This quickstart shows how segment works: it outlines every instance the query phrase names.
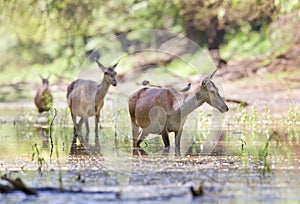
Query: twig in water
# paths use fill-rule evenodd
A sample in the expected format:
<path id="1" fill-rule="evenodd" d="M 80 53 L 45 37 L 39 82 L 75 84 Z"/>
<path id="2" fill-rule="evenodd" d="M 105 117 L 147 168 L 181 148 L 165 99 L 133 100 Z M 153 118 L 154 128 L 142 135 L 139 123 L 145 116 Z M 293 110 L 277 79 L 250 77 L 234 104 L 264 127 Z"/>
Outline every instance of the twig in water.
<path id="1" fill-rule="evenodd" d="M 50 155 L 50 159 L 51 161 L 53 150 L 53 146 L 54 148 L 52 134 L 52 129 L 53 123 L 57 115 L 57 111 L 56 108 L 52 108 L 54 109 L 54 115 L 50 123 L 50 125 L 49 129 L 50 127 L 49 134 L 51 146 Z"/>
<path id="2" fill-rule="evenodd" d="M 11 193 L 14 190 L 19 190 L 23 192 L 27 195 L 37 195 L 37 192 L 36 191 L 32 189 L 27 187 L 20 178 L 12 179 L 8 178 L 7 175 L 5 175 L 0 178 L 4 180 L 5 180 L 10 183 L 13 187 L 15 189 L 10 189 L 12 190 Z"/>

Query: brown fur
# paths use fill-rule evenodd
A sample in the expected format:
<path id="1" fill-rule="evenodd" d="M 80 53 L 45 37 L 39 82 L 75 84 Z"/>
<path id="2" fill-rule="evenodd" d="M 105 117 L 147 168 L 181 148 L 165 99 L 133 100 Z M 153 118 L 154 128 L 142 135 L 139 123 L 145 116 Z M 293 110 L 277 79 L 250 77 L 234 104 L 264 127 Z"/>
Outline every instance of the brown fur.
<path id="1" fill-rule="evenodd" d="M 52 106 L 53 100 L 52 94 L 51 93 L 49 89 L 49 83 L 47 78 L 42 78 L 42 85 L 37 92 L 35 98 L 35 105 L 37 106 L 39 114 L 40 113 L 45 112 L 50 110 Z"/>
<path id="2" fill-rule="evenodd" d="M 100 84 L 94 81 L 90 80 L 77 79 L 70 84 L 67 88 L 67 97 L 68 105 L 70 109 L 75 131 L 81 135 L 81 128 L 83 123 L 85 123 L 86 129 L 86 136 L 89 132 L 88 118 L 94 116 L 95 116 L 95 134 L 98 135 L 98 125 L 100 116 L 100 112 L 104 104 L 104 98 L 106 95 L 110 86 L 111 85 L 116 86 L 117 82 L 115 79 L 117 73 L 114 71 L 115 65 L 112 67 L 106 68 L 101 64 L 97 61 L 96 61 L 99 67 L 104 73 L 102 81 Z M 77 124 L 76 117 L 80 117 L 80 120 Z"/>
<path id="3" fill-rule="evenodd" d="M 175 132 L 175 148 L 176 154 L 180 154 L 180 140 L 183 127 L 187 116 L 195 109 L 200 106 L 205 102 L 223 112 L 228 111 L 228 107 L 218 93 L 218 89 L 211 80 L 210 80 L 215 72 L 211 76 L 203 80 L 197 91 L 193 93 L 182 94 L 173 89 L 159 88 L 142 88 L 138 90 L 130 96 L 128 101 L 130 117 L 131 117 L 133 141 L 133 148 L 140 148 L 140 144 L 148 134 L 161 134 L 167 151 L 169 150 L 169 139 L 168 132 Z"/>

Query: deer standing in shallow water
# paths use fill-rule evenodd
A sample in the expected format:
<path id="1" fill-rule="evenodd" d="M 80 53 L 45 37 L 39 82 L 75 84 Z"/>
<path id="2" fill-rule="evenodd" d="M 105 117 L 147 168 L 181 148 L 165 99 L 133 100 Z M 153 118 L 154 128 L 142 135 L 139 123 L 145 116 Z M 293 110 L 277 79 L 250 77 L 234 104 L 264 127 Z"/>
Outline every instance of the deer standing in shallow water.
<path id="1" fill-rule="evenodd" d="M 50 76 L 46 77 L 48 78 L 43 78 L 41 75 L 40 77 L 42 80 L 42 85 L 37 92 L 35 98 L 35 105 L 37 106 L 39 114 L 40 113 L 45 112 L 50 110 L 52 106 L 53 100 L 53 99 L 52 95 L 49 89 L 49 82 L 48 80 Z"/>
<path id="2" fill-rule="evenodd" d="M 95 116 L 95 133 L 98 137 L 98 126 L 100 115 L 100 111 L 104 104 L 104 98 L 108 91 L 110 85 L 115 86 L 118 84 L 115 78 L 117 74 L 114 70 L 118 63 L 112 66 L 107 68 L 102 65 L 97 59 L 96 61 L 97 65 L 104 73 L 102 81 L 100 84 L 94 81 L 90 80 L 77 79 L 70 84 L 67 89 L 67 97 L 68 105 L 70 109 L 72 119 L 74 126 L 74 132 L 81 134 L 82 124 L 85 123 L 86 129 L 86 135 L 88 136 L 89 132 L 89 128 L 88 119 L 90 117 Z M 76 116 L 81 117 L 78 123 L 76 121 Z"/>
<path id="3" fill-rule="evenodd" d="M 157 88 L 145 87 L 138 90 L 130 96 L 128 101 L 131 120 L 133 141 L 133 151 L 136 152 L 137 148 L 140 148 L 140 145 L 148 134 L 161 134 L 165 147 L 165 151 L 168 152 L 170 145 L 168 133 L 173 131 L 175 134 L 175 151 L 176 155 L 180 155 L 180 140 L 186 118 L 191 112 L 200 106 L 205 102 L 223 113 L 229 110 L 223 99 L 219 94 L 218 89 L 212 81 L 212 79 L 217 69 L 212 74 L 203 80 L 198 90 L 194 93 L 181 94 L 176 89 Z"/>

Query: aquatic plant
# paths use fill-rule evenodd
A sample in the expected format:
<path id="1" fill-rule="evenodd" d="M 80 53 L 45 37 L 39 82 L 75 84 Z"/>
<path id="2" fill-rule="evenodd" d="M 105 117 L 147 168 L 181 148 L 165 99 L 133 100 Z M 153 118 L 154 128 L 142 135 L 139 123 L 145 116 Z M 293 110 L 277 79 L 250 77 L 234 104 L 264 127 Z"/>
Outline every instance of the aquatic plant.
<path id="1" fill-rule="evenodd" d="M 268 161 L 268 156 L 270 156 L 270 142 L 273 140 L 275 140 L 277 145 L 276 145 L 278 148 L 279 142 L 277 136 L 277 134 L 270 134 L 272 135 L 268 135 L 268 137 L 263 148 L 259 152 L 259 157 L 260 159 L 263 163 L 263 175 L 267 174 L 265 173 L 270 173 L 271 171 L 270 165 Z"/>
<path id="2" fill-rule="evenodd" d="M 48 166 L 44 158 L 40 155 L 40 151 L 36 142 L 33 146 L 32 144 L 32 161 L 34 161 L 36 157 L 37 166 L 38 164 L 38 169 L 37 169 L 39 173 L 42 173 L 42 169 L 44 166 L 48 167 Z"/>
<path id="3" fill-rule="evenodd" d="M 59 188 L 62 189 L 63 189 L 63 184 L 62 173 L 60 161 L 59 159 L 60 157 L 58 149 L 58 143 L 57 139 L 59 138 L 55 137 L 55 148 L 56 146 L 55 150 L 57 159 L 58 171 L 58 178 Z"/>
<path id="4" fill-rule="evenodd" d="M 246 142 L 246 141 L 244 137 L 239 137 L 241 138 L 237 139 L 241 141 L 241 155 L 243 155 L 245 153 L 246 149 L 245 150 Z"/>
<path id="5" fill-rule="evenodd" d="M 298 127 L 300 126 L 300 111 L 299 106 L 290 106 L 288 109 L 287 114 L 287 118 L 282 122 L 286 125 L 287 129 L 287 133 L 289 137 L 288 140 L 291 142 L 299 142 L 300 140 L 300 132 Z"/>

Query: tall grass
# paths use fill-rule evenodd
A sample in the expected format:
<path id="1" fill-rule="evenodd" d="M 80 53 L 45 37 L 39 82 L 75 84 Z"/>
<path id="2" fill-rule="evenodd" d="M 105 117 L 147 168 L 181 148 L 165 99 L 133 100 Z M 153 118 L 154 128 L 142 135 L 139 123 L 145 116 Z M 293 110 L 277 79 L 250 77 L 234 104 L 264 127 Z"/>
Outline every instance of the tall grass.
<path id="1" fill-rule="evenodd" d="M 279 119 L 274 117 L 267 104 L 259 109 L 255 106 L 248 108 L 241 106 L 225 121 L 230 124 L 231 128 L 227 133 L 226 141 L 232 142 L 236 141 L 240 141 L 240 151 L 245 163 L 249 162 L 248 158 L 250 158 L 261 161 L 262 166 L 261 167 L 263 174 L 271 172 L 271 163 L 275 161 L 277 157 L 291 155 L 293 155 L 295 150 L 292 145 L 299 145 L 300 133 L 300 125 L 299 127 L 300 115 L 299 106 L 293 106 L 289 107 L 288 112 Z M 228 151 L 237 152 L 233 148 Z M 241 134 L 233 134 L 237 132 Z M 275 165 L 281 165 L 280 163 Z"/>

